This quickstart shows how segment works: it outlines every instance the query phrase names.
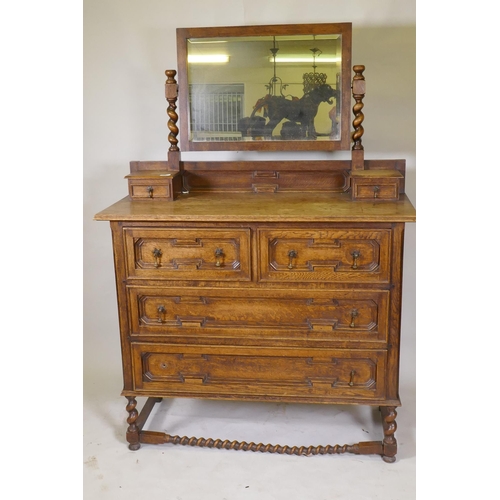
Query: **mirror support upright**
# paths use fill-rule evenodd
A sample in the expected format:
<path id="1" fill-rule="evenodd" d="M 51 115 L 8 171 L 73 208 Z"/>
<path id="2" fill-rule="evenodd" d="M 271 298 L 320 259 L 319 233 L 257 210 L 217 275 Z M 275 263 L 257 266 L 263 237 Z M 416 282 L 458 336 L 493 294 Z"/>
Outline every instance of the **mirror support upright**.
<path id="1" fill-rule="evenodd" d="M 353 124 L 354 130 L 352 134 L 353 145 L 352 148 L 352 171 L 360 170 L 364 170 L 364 148 L 362 144 L 362 138 L 364 131 L 362 124 L 364 120 L 364 115 L 362 112 L 364 105 L 362 101 L 365 95 L 366 88 L 364 75 L 365 65 L 356 65 L 352 68 L 355 73 L 352 83 L 352 94 L 355 101 L 353 108 L 354 117 Z"/>

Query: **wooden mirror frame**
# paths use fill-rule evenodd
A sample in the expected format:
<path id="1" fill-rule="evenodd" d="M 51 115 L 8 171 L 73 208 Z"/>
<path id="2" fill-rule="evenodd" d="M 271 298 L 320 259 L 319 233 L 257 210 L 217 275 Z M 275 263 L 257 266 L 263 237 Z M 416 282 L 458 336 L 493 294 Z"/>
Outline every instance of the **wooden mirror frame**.
<path id="1" fill-rule="evenodd" d="M 351 139 L 350 135 L 351 129 L 350 119 L 351 113 L 351 65 L 352 23 L 334 23 L 332 24 L 275 25 L 261 26 L 243 26 L 200 28 L 177 28 L 177 39 L 178 77 L 179 90 L 178 99 L 181 148 L 184 151 L 242 151 L 248 150 L 255 151 L 323 151 L 346 150 L 350 149 Z M 341 88 L 340 139 L 336 139 L 318 141 L 314 140 L 289 140 L 217 141 L 190 141 L 189 136 L 189 87 L 187 58 L 188 52 L 188 40 L 192 38 L 215 38 L 259 36 L 267 37 L 272 36 L 295 35 L 327 35 L 329 34 L 342 35 Z"/>

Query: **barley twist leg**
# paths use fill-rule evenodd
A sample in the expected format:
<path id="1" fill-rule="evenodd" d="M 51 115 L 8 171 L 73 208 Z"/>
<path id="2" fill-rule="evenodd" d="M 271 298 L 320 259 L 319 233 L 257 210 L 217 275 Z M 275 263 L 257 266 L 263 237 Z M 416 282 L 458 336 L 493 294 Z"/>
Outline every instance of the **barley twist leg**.
<path id="1" fill-rule="evenodd" d="M 139 436 L 139 429 L 137 425 L 136 426 L 136 421 L 139 415 L 136 409 L 137 403 L 135 397 L 131 397 L 127 396 L 128 403 L 126 409 L 129 415 L 127 419 L 127 423 L 129 424 L 126 435 L 127 442 L 129 443 L 129 449 L 134 451 L 140 449 Z"/>
<path id="2" fill-rule="evenodd" d="M 384 438 L 383 441 L 383 451 L 382 459 L 388 463 L 392 463 L 396 461 L 397 445 L 396 439 L 394 435 L 397 428 L 396 420 L 397 414 L 395 407 L 381 407 L 381 411 L 383 419 Z"/>

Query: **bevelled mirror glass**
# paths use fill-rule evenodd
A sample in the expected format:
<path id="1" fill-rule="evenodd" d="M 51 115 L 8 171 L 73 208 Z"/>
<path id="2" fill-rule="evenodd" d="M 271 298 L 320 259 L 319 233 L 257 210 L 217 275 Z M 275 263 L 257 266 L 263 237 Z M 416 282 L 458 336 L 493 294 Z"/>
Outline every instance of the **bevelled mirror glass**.
<path id="1" fill-rule="evenodd" d="M 261 26 L 202 28 L 183 28 L 177 30 L 179 100 L 181 149 L 186 151 L 259 150 L 269 151 L 304 150 L 332 150 L 349 149 L 350 141 L 351 23 L 330 24 Z"/>

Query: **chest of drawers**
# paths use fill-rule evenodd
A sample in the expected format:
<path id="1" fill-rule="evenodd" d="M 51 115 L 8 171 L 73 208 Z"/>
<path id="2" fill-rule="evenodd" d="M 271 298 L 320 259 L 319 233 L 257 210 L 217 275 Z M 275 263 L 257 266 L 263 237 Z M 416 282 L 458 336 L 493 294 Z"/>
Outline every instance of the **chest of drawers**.
<path id="1" fill-rule="evenodd" d="M 165 397 L 176 397 L 314 403 L 375 405 L 381 408 L 385 430 L 383 441 L 307 448 L 250 444 L 256 449 L 286 453 L 379 453 L 387 461 L 393 461 L 396 454 L 395 426 L 396 409 L 400 404 L 398 389 L 403 238 L 405 222 L 414 221 L 414 209 L 404 195 L 397 203 L 351 203 L 348 193 L 327 194 L 310 199 L 301 193 L 215 195 L 190 193 L 173 202 L 122 200 L 96 216 L 96 220 L 110 220 L 113 238 L 123 361 L 124 395 L 128 399 L 129 424 L 127 439 L 131 449 L 138 449 L 141 443 L 188 442 L 188 438 L 141 430 L 154 403 Z M 136 410 L 137 397 L 148 397 L 141 416 Z M 249 443 L 225 442 L 224 447 L 245 449 Z M 197 444 L 206 446 L 224 441 L 199 438 Z"/>

